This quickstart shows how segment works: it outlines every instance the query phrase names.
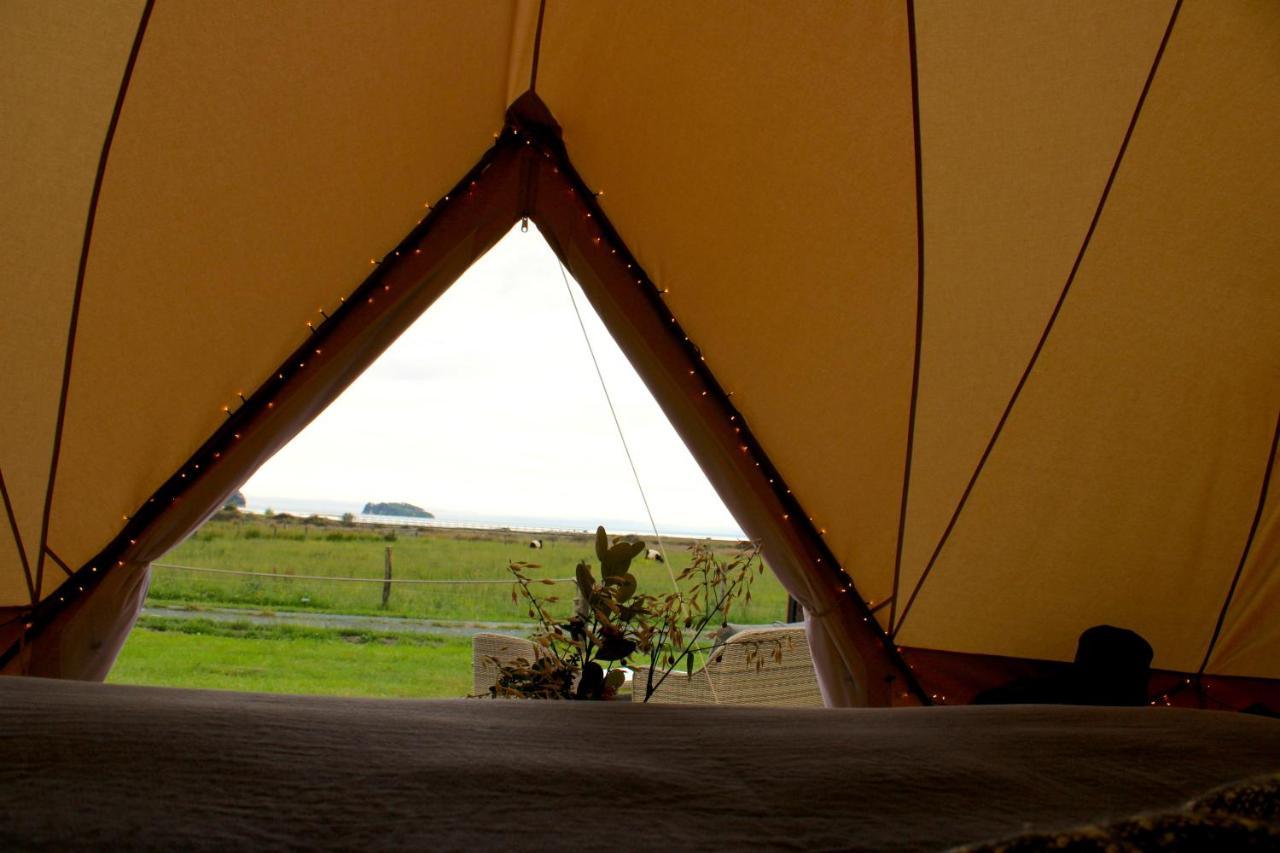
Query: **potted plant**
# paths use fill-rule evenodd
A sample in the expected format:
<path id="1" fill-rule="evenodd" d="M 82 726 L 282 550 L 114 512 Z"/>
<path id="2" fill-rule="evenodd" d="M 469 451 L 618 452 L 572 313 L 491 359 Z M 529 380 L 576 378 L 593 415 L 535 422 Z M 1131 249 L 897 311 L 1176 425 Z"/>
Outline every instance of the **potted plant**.
<path id="1" fill-rule="evenodd" d="M 734 603 L 750 601 L 752 580 L 764 570 L 757 545 L 746 544 L 726 558 L 700 542 L 691 547 L 691 564 L 674 577 L 676 589 L 656 596 L 638 591 L 638 579 L 630 572 L 631 562 L 645 550 L 645 542 L 624 537 L 611 542 L 603 526 L 596 530 L 595 549 L 599 565 L 599 577 L 585 561 L 576 566 L 574 602 L 566 618 L 563 599 L 555 594 L 540 595 L 534 590 L 557 581 L 531 578 L 528 571 L 539 567 L 531 562 L 513 562 L 508 566 L 514 578 L 512 602 L 523 599 L 538 626 L 531 638 L 536 650 L 532 660 L 521 658 L 505 663 L 492 659 L 498 673 L 490 696 L 582 700 L 613 699 L 625 682 L 625 668 L 631 660 L 648 662 L 646 682 L 631 689 L 644 691 L 645 702 L 682 665 L 690 675 L 708 627 L 724 628 Z"/>

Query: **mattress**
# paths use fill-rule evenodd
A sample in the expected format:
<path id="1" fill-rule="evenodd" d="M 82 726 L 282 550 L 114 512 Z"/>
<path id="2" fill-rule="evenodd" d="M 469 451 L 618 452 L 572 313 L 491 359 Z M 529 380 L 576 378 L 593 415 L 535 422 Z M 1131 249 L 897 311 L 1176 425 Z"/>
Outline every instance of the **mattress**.
<path id="1" fill-rule="evenodd" d="M 627 849 L 830 848 L 928 850 L 1174 807 L 1208 788 L 1280 767 L 1280 722 L 1248 715 L 1165 708 L 959 707 L 883 710 L 794 709 L 473 700 L 421 701 L 307 697 L 154 688 L 0 677 L 0 849 L 105 848 L 220 850 L 242 848 L 477 849 L 618 848 Z"/>

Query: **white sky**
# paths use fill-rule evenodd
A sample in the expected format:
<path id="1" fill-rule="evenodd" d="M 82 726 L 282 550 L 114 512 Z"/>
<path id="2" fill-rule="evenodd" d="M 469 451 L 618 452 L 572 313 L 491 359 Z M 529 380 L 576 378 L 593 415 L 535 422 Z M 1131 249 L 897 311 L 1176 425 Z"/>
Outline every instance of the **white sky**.
<path id="1" fill-rule="evenodd" d="M 252 505 L 274 498 L 331 501 L 408 501 L 440 515 L 472 515 L 609 522 L 625 520 L 647 529 L 647 518 L 554 255 L 533 227 L 526 234 L 515 229 L 481 259 L 327 410 L 255 474 L 243 487 Z M 736 524 L 577 286 L 569 279 L 658 524 L 665 530 L 709 533 L 738 530 Z"/>

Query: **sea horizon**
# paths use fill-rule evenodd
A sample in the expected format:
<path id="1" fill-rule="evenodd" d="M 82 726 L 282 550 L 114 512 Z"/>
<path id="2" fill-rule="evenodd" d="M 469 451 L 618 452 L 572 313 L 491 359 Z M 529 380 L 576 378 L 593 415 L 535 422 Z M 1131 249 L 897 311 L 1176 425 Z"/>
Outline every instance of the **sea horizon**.
<path id="1" fill-rule="evenodd" d="M 612 534 L 652 536 L 655 530 L 647 521 L 623 518 L 606 518 L 590 519 L 578 517 L 532 516 L 508 513 L 483 513 L 422 507 L 435 516 L 431 519 L 363 514 L 364 502 L 323 498 L 295 498 L 257 495 L 245 493 L 245 511 L 262 514 L 269 510 L 303 517 L 311 515 L 338 518 L 350 512 L 359 523 L 390 523 L 429 527 L 464 527 L 486 529 L 504 529 L 525 532 L 591 532 L 601 524 Z M 658 524 L 658 535 L 673 538 L 705 538 L 725 540 L 742 540 L 747 538 L 740 528 L 713 524 L 694 524 L 677 526 Z"/>

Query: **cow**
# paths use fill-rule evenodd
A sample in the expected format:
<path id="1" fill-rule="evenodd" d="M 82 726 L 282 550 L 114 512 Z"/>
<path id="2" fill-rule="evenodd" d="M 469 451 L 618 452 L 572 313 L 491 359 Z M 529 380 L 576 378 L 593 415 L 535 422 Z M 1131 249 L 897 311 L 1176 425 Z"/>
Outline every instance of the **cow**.
<path id="1" fill-rule="evenodd" d="M 540 549 L 544 546 L 542 540 L 538 539 L 533 539 L 528 542 L 528 547 L 532 549 Z"/>
<path id="2" fill-rule="evenodd" d="M 651 560 L 659 562 L 665 562 L 662 552 L 656 549 L 647 549 L 645 557 L 647 560 Z"/>

